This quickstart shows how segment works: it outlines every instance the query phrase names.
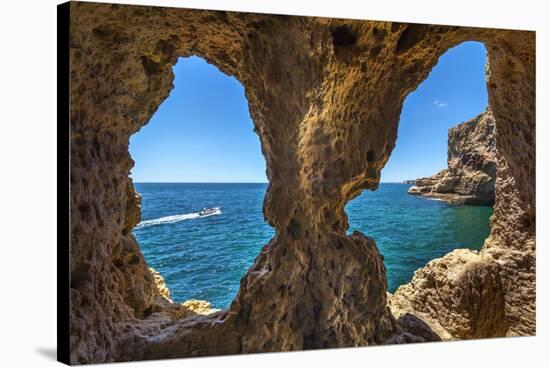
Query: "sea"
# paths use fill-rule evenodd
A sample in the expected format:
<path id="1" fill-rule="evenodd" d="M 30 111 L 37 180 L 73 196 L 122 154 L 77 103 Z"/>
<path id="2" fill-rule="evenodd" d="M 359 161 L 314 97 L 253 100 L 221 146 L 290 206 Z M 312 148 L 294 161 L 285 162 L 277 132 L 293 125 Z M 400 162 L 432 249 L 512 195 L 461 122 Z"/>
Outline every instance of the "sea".
<path id="1" fill-rule="evenodd" d="M 237 293 L 240 281 L 263 247 L 274 235 L 274 230 L 263 220 L 262 205 L 267 187 L 266 183 L 135 183 L 136 190 L 142 197 L 142 220 L 133 230 L 148 264 L 163 275 L 175 303 L 191 299 L 207 300 L 216 308 L 227 308 Z M 410 185 L 397 183 L 381 183 L 377 191 L 365 191 L 347 205 L 346 210 L 350 226 L 349 233 L 356 230 L 374 238 L 383 256 L 387 271 L 388 287 L 390 292 L 411 280 L 415 270 L 457 248 L 480 249 L 490 231 L 489 220 L 493 208 L 483 206 L 451 205 L 444 202 L 406 194 Z M 206 217 L 198 215 L 202 208 L 218 208 Z"/>

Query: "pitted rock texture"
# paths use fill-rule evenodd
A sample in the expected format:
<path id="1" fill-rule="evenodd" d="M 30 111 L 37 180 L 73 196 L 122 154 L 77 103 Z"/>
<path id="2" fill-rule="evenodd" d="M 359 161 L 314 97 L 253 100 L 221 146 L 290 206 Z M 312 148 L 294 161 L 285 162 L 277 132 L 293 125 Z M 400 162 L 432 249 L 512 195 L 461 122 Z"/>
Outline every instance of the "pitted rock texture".
<path id="1" fill-rule="evenodd" d="M 483 278 L 501 282 L 496 294 L 503 295 L 507 334 L 534 334 L 535 164 L 535 35 L 531 32 L 291 16 L 86 3 L 71 3 L 70 35 L 71 263 L 71 362 L 82 363 L 308 349 L 426 340 L 434 337 L 416 314 L 395 320 L 387 304 L 385 267 L 374 240 L 360 233 L 347 234 L 346 203 L 366 189 L 377 189 L 381 171 L 395 146 L 399 117 L 405 97 L 425 79 L 444 51 L 466 40 L 479 40 L 486 45 L 490 62 L 487 69 L 489 98 L 496 125 L 497 165 L 496 198 L 491 234 L 482 252 L 495 260 L 483 271 L 499 273 Z M 145 125 L 173 87 L 172 67 L 180 56 L 198 55 L 242 82 L 266 162 L 269 184 L 263 207 L 264 216 L 277 233 L 264 247 L 240 283 L 240 290 L 229 308 L 213 315 L 177 314 L 181 308 L 162 297 L 131 230 L 139 220 L 139 199 L 133 191 L 129 173 L 133 163 L 128 152 L 129 137 Z M 460 310 L 454 303 L 450 310 L 465 318 L 484 313 Z M 476 281 L 467 281 L 461 294 L 466 294 Z M 475 272 L 461 279 L 477 279 Z M 468 330 L 484 330 L 483 325 Z"/>
<path id="2" fill-rule="evenodd" d="M 406 314 L 414 314 L 423 321 L 442 339 L 461 339 L 504 336 L 509 327 L 505 312 L 504 288 L 499 273 L 498 265 L 493 257 L 481 255 L 471 250 L 455 250 L 442 258 L 433 260 L 425 267 L 416 271 L 411 283 L 399 287 L 395 294 L 389 297 L 389 304 L 396 318 Z"/>
<path id="3" fill-rule="evenodd" d="M 409 188 L 409 193 L 443 200 L 455 204 L 493 205 L 495 197 L 496 166 L 496 151 L 494 130 L 495 122 L 491 112 L 488 108 L 486 111 L 474 118 L 450 129 L 448 135 L 448 152 L 447 156 L 448 168 L 430 177 L 417 179 L 413 187 Z"/>

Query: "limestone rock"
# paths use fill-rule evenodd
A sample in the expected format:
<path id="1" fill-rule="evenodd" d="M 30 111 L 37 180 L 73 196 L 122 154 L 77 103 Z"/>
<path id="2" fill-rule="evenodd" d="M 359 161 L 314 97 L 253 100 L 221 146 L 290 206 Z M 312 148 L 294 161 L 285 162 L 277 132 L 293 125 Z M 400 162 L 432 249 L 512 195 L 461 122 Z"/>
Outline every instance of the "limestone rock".
<path id="1" fill-rule="evenodd" d="M 155 284 L 158 291 L 159 295 L 172 302 L 171 295 L 169 290 L 165 283 L 165 279 L 161 276 L 159 272 L 152 268 L 148 268 L 152 274 L 153 275 Z"/>
<path id="2" fill-rule="evenodd" d="M 374 345 L 394 341 L 416 341 L 431 335 L 419 327 L 416 294 L 449 318 L 429 313 L 426 319 L 453 336 L 502 334 L 481 301 L 500 307 L 500 295 L 504 295 L 504 309 L 509 335 L 533 335 L 535 324 L 535 32 L 385 22 L 77 2 L 72 2 L 70 25 L 70 236 L 70 336 L 71 360 L 74 364 L 212 355 Z M 242 83 L 266 162 L 269 184 L 263 207 L 264 217 L 276 232 L 241 280 L 239 292 L 228 309 L 210 315 L 190 314 L 188 308 L 169 302 L 159 290 L 131 230 L 139 220 L 139 204 L 129 175 L 133 162 L 128 151 L 129 137 L 145 125 L 173 87 L 172 67 L 179 57 L 199 55 Z M 397 291 L 399 299 L 391 304 L 411 303 L 411 317 L 395 319 L 387 305 L 386 270 L 374 239 L 357 232 L 349 236 L 345 205 L 365 189 L 377 189 L 381 171 L 395 146 L 400 112 L 406 96 L 424 80 L 441 55 L 450 48 L 469 39 L 484 42 L 488 52 L 487 80 L 489 100 L 496 127 L 497 166 L 496 195 L 491 233 L 480 255 L 459 255 L 451 268 L 462 276 L 455 276 L 436 265 L 417 279 L 430 279 L 409 292 Z M 450 303 L 438 304 L 435 295 L 443 295 Z M 489 285 L 488 293 L 479 292 L 478 284 Z"/>
<path id="3" fill-rule="evenodd" d="M 383 344 L 400 344 L 424 342 L 442 341 L 442 340 L 438 334 L 433 331 L 431 327 L 419 318 L 409 313 L 405 313 L 398 318 L 395 322 L 395 331 Z M 391 293 L 388 298 L 391 299 Z"/>
<path id="4" fill-rule="evenodd" d="M 505 313 L 505 293 L 504 286 L 500 277 L 498 265 L 493 257 L 477 253 L 470 250 L 459 249 L 452 252 L 439 259 L 433 260 L 424 267 L 416 271 L 411 283 L 399 287 L 389 299 L 389 304 L 395 317 L 400 317 L 407 314 L 416 316 L 423 321 L 442 339 L 466 339 L 505 336 L 509 326 Z"/>
<path id="5" fill-rule="evenodd" d="M 198 300 L 190 299 L 181 304 L 183 305 L 182 306 L 195 313 L 195 314 L 208 315 L 221 311 L 220 309 L 216 309 L 211 307 L 211 303 L 203 300 Z"/>
<path id="6" fill-rule="evenodd" d="M 495 197 L 496 162 L 495 133 L 494 135 L 495 122 L 492 113 L 489 109 L 480 115 L 449 130 L 448 139 L 448 168 L 439 172 L 433 176 L 417 179 L 416 185 L 409 188 L 409 193 L 444 200 L 456 204 L 466 204 L 493 205 Z"/>

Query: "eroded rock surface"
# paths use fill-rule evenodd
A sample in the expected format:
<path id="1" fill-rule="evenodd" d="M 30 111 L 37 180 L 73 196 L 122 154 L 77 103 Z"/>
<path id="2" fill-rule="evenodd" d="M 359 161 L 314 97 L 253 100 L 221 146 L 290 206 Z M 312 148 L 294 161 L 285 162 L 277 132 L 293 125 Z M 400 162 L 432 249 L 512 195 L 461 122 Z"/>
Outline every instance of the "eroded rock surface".
<path id="1" fill-rule="evenodd" d="M 439 259 L 433 260 L 423 268 L 416 271 L 411 283 L 399 287 L 393 295 L 389 297 L 389 304 L 395 317 L 412 314 L 423 321 L 442 339 L 462 339 L 504 336 L 509 327 L 505 311 L 505 292 L 499 273 L 498 265 L 493 257 L 478 253 L 474 251 L 460 249 L 452 252 Z"/>
<path id="2" fill-rule="evenodd" d="M 489 109 L 477 117 L 449 129 L 448 138 L 448 153 L 447 158 L 448 168 L 430 177 L 416 179 L 415 186 L 409 187 L 409 193 L 443 200 L 455 204 L 493 205 L 495 198 L 495 186 L 497 166 L 496 160 L 495 127 L 495 120 Z"/>
<path id="3" fill-rule="evenodd" d="M 87 3 L 71 3 L 70 46 L 71 259 L 70 338 L 72 363 L 81 363 L 292 350 L 418 341 L 434 337 L 425 327 L 434 320 L 453 336 L 496 334 L 523 335 L 534 334 L 535 254 L 535 33 L 528 32 L 414 24 Z M 241 281 L 239 292 L 229 309 L 209 315 L 178 313 L 182 308 L 163 297 L 130 229 L 139 221 L 139 198 L 135 195 L 129 173 L 133 163 L 128 152 L 129 137 L 145 125 L 172 88 L 172 67 L 180 56 L 198 55 L 242 82 L 266 162 L 269 185 L 264 202 L 263 214 L 277 234 L 264 248 Z M 467 39 L 485 43 L 490 61 L 487 72 L 489 98 L 496 125 L 497 166 L 496 197 L 491 235 L 480 255 L 460 256 L 453 267 L 462 276 L 452 276 L 437 268 L 424 271 L 426 279 L 440 279 L 444 282 L 417 282 L 422 291 L 406 292 L 411 316 L 394 318 L 387 304 L 385 267 L 374 240 L 358 232 L 348 236 L 345 204 L 366 189 L 375 190 L 396 141 L 399 116 L 405 97 L 424 80 L 442 53 Z M 494 331 L 495 318 L 468 300 L 470 293 L 473 300 L 501 306 L 502 296 L 507 329 Z M 432 305 L 430 310 L 453 313 L 453 320 L 444 320 L 430 313 L 424 322 L 417 314 L 417 294 Z M 478 284 L 494 286 L 488 294 L 478 293 Z M 451 302 L 439 305 L 432 295 L 442 294 Z"/>
<path id="4" fill-rule="evenodd" d="M 525 171 L 534 174 L 532 155 L 520 153 L 514 145 L 518 144 L 524 147 L 534 142 L 534 135 L 520 133 L 516 142 L 510 137 L 504 141 L 503 135 L 512 131 L 509 126 L 503 130 L 501 120 L 492 117 L 490 109 L 474 119 L 449 130 L 449 168 L 429 178 L 417 180 L 417 187 L 410 188 L 422 195 L 439 198 L 457 203 L 491 204 L 492 173 L 496 166 L 497 171 L 495 188 L 496 194 L 495 212 L 491 220 L 492 231 L 479 254 L 468 250 L 457 250 L 439 259 L 434 260 L 416 272 L 411 283 L 400 287 L 388 298 L 393 314 L 397 316 L 410 312 L 428 324 L 442 339 L 465 339 L 500 336 L 533 335 L 535 331 L 535 239 L 534 216 L 534 202 L 521 208 L 517 206 L 517 197 L 534 195 L 534 180 L 528 189 L 520 189 L 515 182 L 526 177 L 511 178 L 503 152 L 515 151 L 525 159 Z M 505 229 L 502 223 L 514 223 L 516 230 Z M 518 222 L 517 213 L 524 213 L 523 219 Z M 494 123 L 496 148 L 492 136 L 493 126 Z M 504 207 L 508 207 L 509 213 L 502 212 Z M 512 195 L 513 187 L 519 191 Z"/>

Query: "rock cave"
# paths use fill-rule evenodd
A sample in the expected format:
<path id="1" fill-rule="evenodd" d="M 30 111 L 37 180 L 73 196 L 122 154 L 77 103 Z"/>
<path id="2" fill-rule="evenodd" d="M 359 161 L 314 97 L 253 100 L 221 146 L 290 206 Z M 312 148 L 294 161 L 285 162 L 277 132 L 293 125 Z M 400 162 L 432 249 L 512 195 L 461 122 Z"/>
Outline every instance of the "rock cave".
<path id="1" fill-rule="evenodd" d="M 358 346 L 535 334 L 535 32 L 522 31 L 186 9 L 72 2 L 70 6 L 70 219 L 70 355 L 72 364 Z M 172 68 L 178 57 L 198 55 L 242 83 L 267 165 L 269 184 L 263 207 L 264 216 L 277 233 L 263 248 L 241 283 L 239 292 L 228 309 L 209 315 L 202 305 L 170 303 L 161 278 L 150 271 L 131 230 L 140 220 L 140 203 L 128 174 L 133 164 L 128 151 L 129 138 L 147 122 L 172 89 Z M 381 172 L 395 145 L 403 99 L 425 79 L 439 57 L 448 49 L 470 39 L 484 43 L 489 56 L 486 73 L 490 107 L 495 121 L 497 174 L 491 232 L 481 251 L 456 250 L 418 270 L 411 282 L 388 295 L 385 268 L 374 239 L 357 231 L 348 236 L 345 204 L 366 189 L 377 189 Z"/>

